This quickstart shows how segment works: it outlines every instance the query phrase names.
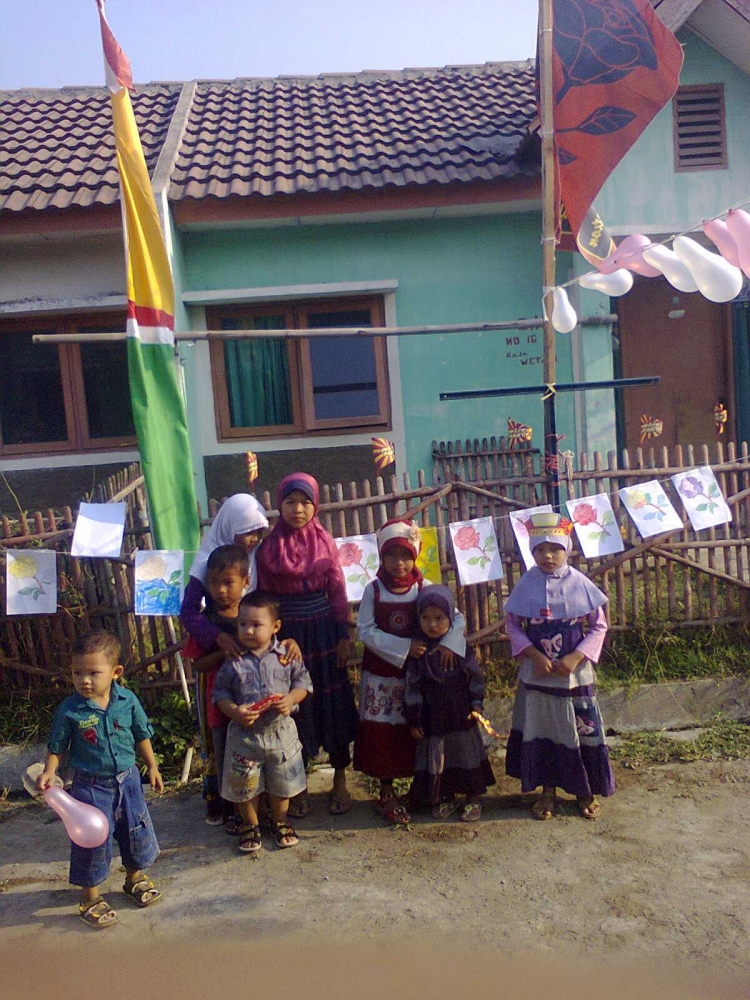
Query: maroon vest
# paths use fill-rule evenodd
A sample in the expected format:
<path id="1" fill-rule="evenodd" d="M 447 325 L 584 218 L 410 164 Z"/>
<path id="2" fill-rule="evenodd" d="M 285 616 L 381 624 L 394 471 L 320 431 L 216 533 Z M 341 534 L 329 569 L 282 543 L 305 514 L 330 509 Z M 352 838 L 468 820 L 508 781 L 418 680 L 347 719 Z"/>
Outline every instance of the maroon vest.
<path id="1" fill-rule="evenodd" d="M 399 637 L 411 639 L 418 635 L 417 600 L 422 583 L 418 584 L 417 596 L 413 601 L 394 603 L 381 600 L 380 582 L 376 579 L 373 583 L 374 599 L 374 615 L 375 623 L 380 630 Z M 399 669 L 381 658 L 377 653 L 365 646 L 362 663 L 362 669 L 380 677 L 400 677 L 403 673 L 403 668 Z"/>

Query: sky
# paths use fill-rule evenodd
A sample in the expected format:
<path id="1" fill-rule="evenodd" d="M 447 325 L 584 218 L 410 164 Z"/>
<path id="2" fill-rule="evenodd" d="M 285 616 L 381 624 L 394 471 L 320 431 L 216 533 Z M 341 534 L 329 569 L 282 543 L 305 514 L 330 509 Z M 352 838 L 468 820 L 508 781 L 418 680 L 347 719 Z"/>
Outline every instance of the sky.
<path id="1" fill-rule="evenodd" d="M 261 0 L 108 0 L 107 17 L 118 40 L 130 58 L 136 83 L 263 76 L 295 75 L 479 63 L 530 58 L 534 55 L 537 3 L 533 0 Z M 95 0 L 3 0 L 0 24 L 0 89 L 103 84 L 102 52 Z"/>

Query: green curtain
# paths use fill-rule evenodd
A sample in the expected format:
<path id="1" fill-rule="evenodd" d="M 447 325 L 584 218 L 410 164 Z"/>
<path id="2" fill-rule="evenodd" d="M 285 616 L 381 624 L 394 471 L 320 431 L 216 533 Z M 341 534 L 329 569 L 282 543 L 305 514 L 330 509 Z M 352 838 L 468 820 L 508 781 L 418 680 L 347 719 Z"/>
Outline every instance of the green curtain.
<path id="1" fill-rule="evenodd" d="M 735 393 L 737 441 L 750 441 L 750 340 L 749 303 L 746 299 L 732 304 Z M 735 415 L 730 414 L 730 422 Z M 734 438 L 730 433 L 730 441 Z"/>
<path id="2" fill-rule="evenodd" d="M 287 342 L 281 339 L 225 341 L 224 347 L 231 425 L 235 427 L 256 427 L 294 424 L 290 383 Z M 253 329 L 284 329 L 285 316 L 253 317 L 251 321 Z M 241 320 L 222 320 L 222 329 L 241 329 Z"/>

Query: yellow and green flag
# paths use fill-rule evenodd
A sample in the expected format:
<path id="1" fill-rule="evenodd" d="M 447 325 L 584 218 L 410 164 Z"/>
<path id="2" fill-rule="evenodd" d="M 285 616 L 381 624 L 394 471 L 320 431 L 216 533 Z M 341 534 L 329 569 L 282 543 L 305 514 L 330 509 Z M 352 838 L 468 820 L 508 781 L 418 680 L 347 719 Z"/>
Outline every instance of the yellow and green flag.
<path id="1" fill-rule="evenodd" d="M 156 205 L 131 102 L 132 76 L 129 60 L 117 42 L 106 20 L 103 0 L 96 0 L 100 17 L 107 86 L 111 92 L 116 153 L 120 181 L 127 265 L 127 326 L 128 366 L 132 409 L 149 502 L 152 530 L 157 549 L 195 551 L 199 543 L 199 529 L 185 407 L 179 383 L 174 348 L 174 292 L 170 266 L 160 227 Z"/>

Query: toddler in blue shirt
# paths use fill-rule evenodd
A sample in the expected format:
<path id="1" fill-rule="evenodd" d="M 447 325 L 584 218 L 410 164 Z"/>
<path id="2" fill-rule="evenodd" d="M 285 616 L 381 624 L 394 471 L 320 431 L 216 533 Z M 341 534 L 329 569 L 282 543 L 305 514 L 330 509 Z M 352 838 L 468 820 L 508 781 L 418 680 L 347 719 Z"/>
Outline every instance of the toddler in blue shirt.
<path id="1" fill-rule="evenodd" d="M 230 719 L 227 734 L 221 795 L 224 799 L 237 804 L 242 820 L 239 848 L 242 853 L 255 853 L 262 847 L 257 808 L 259 795 L 267 791 L 271 806 L 273 835 L 278 848 L 289 848 L 299 843 L 296 832 L 288 821 L 289 799 L 306 789 L 306 776 L 297 729 L 291 715 L 312 689 L 311 679 L 303 663 L 294 661 L 284 664 L 285 651 L 276 638 L 281 627 L 279 599 L 272 594 L 256 591 L 242 598 L 239 607 L 237 636 L 246 652 L 240 659 L 225 662 L 216 677 L 213 693 L 214 704 Z"/>
<path id="2" fill-rule="evenodd" d="M 116 682 L 123 672 L 120 643 L 114 635 L 103 630 L 94 630 L 80 636 L 73 647 L 71 671 L 75 692 L 59 706 L 52 724 L 45 767 L 37 782 L 41 791 L 51 786 L 63 753 L 70 750 L 70 763 L 76 770 L 70 794 L 76 799 L 99 808 L 107 817 L 110 832 L 106 842 L 97 848 L 85 849 L 71 842 L 70 882 L 83 890 L 79 911 L 80 919 L 89 926 L 100 929 L 114 925 L 118 920 L 116 912 L 101 896 L 99 887 L 109 875 L 114 841 L 118 844 L 126 874 L 123 890 L 142 908 L 157 902 L 162 896 L 145 871 L 157 858 L 159 850 L 136 762 L 136 751 L 146 764 L 151 788 L 160 793 L 164 788 L 151 743 L 153 730 L 137 696 Z"/>

